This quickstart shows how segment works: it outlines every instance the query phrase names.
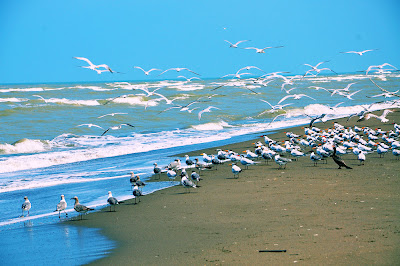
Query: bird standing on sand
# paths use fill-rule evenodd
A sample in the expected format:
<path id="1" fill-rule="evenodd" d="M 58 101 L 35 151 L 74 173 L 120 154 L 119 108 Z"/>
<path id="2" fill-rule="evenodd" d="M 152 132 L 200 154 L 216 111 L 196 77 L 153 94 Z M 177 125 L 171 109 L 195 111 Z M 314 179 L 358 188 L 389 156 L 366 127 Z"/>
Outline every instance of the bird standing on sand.
<path id="1" fill-rule="evenodd" d="M 234 163 L 230 164 L 232 165 L 232 172 L 234 176 L 234 178 L 239 178 L 239 173 L 242 172 L 242 169 Z"/>
<path id="2" fill-rule="evenodd" d="M 198 187 L 195 183 L 188 179 L 189 178 L 185 175 L 183 175 L 181 179 L 181 183 L 183 187 L 187 188 L 187 190 L 190 194 L 190 188 L 194 188 Z"/>
<path id="3" fill-rule="evenodd" d="M 140 198 L 143 194 L 142 193 L 139 189 L 138 186 L 135 186 L 133 192 L 132 191 L 133 195 L 134 197 L 135 195 L 135 204 L 137 204 L 137 197 L 139 201 L 138 202 L 142 201 L 140 199 Z"/>
<path id="4" fill-rule="evenodd" d="M 274 159 L 274 160 L 279 166 L 278 170 L 279 169 L 281 169 L 283 165 L 285 170 L 286 167 L 286 164 L 290 162 L 292 162 L 292 160 L 287 158 L 282 157 L 278 154 L 275 154 Z"/>
<path id="5" fill-rule="evenodd" d="M 248 169 L 248 165 L 252 165 L 256 164 L 256 162 L 251 160 L 247 158 L 242 155 L 240 155 L 240 163 L 246 167 L 246 169 Z"/>
<path id="6" fill-rule="evenodd" d="M 170 168 L 168 168 L 167 174 L 168 178 L 172 181 L 175 180 L 175 179 L 177 175 L 177 173 L 173 170 Z"/>
<path id="7" fill-rule="evenodd" d="M 82 220 L 82 214 L 86 214 L 89 211 L 94 210 L 94 209 L 86 207 L 85 205 L 80 204 L 77 196 L 76 196 L 72 198 L 70 198 L 75 200 L 74 209 L 78 212 L 80 216 L 80 220 Z"/>
<path id="8" fill-rule="evenodd" d="M 61 199 L 59 203 L 57 204 L 56 209 L 54 212 L 59 212 L 59 219 L 60 217 L 60 212 L 63 211 L 65 212 L 67 218 L 68 216 L 68 215 L 65 211 L 65 210 L 67 206 L 67 201 L 66 203 L 64 195 L 61 195 Z"/>
<path id="9" fill-rule="evenodd" d="M 364 165 L 364 163 L 366 159 L 365 153 L 366 152 L 362 151 L 358 154 L 358 159 L 360 162 L 359 166 L 360 165 Z"/>
<path id="10" fill-rule="evenodd" d="M 132 189 L 138 179 L 138 176 L 133 174 L 135 173 L 133 172 L 129 173 L 131 174 L 130 181 L 132 187 Z"/>
<path id="11" fill-rule="evenodd" d="M 20 217 L 24 217 L 24 212 L 27 211 L 28 213 L 28 217 L 29 215 L 29 211 L 31 207 L 31 204 L 27 196 L 25 196 L 24 199 L 25 199 L 24 204 L 23 202 L 21 209 L 22 207 L 22 216 Z"/>
<path id="12" fill-rule="evenodd" d="M 189 155 L 185 155 L 185 162 L 187 166 L 190 166 L 194 164 L 194 163 L 189 157 Z"/>
<path id="13" fill-rule="evenodd" d="M 118 200 L 114 197 L 112 195 L 111 191 L 108 191 L 108 196 L 107 203 L 110 204 L 110 213 L 111 211 L 111 206 L 114 206 L 114 212 L 115 210 L 115 205 L 118 205 L 119 204 Z"/>
<path id="14" fill-rule="evenodd" d="M 338 169 L 341 169 L 341 167 L 344 167 L 348 169 L 352 169 L 351 167 L 347 166 L 345 162 L 338 156 L 336 154 L 336 146 L 333 146 L 333 154 L 331 156 L 332 158 L 339 167 Z"/>
<path id="15" fill-rule="evenodd" d="M 322 160 L 321 159 L 321 157 L 317 155 L 313 152 L 311 152 L 310 157 L 310 159 L 314 162 L 314 166 L 316 166 L 318 161 Z"/>
<path id="16" fill-rule="evenodd" d="M 154 166 L 153 170 L 154 174 L 158 175 L 159 179 L 162 171 L 163 170 L 159 167 L 158 167 L 157 163 L 152 164 L 154 165 Z"/>
<path id="17" fill-rule="evenodd" d="M 199 181 L 202 180 L 202 179 L 198 173 L 193 170 L 191 174 L 191 178 L 197 185 Z"/>

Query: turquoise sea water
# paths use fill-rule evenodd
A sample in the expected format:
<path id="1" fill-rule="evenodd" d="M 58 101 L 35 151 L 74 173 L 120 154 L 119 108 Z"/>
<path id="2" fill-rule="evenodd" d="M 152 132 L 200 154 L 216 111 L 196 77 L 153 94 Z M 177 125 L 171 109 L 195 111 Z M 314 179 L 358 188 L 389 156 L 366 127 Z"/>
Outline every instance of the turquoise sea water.
<path id="1" fill-rule="evenodd" d="M 244 140 L 276 129 L 308 123 L 313 116 L 327 114 L 328 119 L 347 116 L 367 108 L 378 110 L 398 106 L 395 99 L 377 95 L 383 93 L 363 73 L 342 75 L 295 78 L 294 83 L 284 89 L 296 88 L 288 93 L 281 88 L 282 82 L 279 78 L 264 86 L 256 80 L 194 80 L 190 82 L 176 81 L 91 83 L 69 84 L 38 84 L 0 85 L 0 211 L 0 239 L 8 239 L 9 246 L 1 251 L 0 257 L 8 256 L 20 248 L 26 248 L 26 257 L 34 264 L 45 264 L 59 258 L 39 256 L 35 249 L 49 242 L 46 253 L 57 254 L 63 258 L 71 257 L 70 252 L 75 253 L 77 247 L 81 255 L 65 263 L 70 265 L 83 264 L 106 254 L 116 243 L 101 236 L 96 230 L 77 228 L 62 224 L 54 211 L 62 193 L 68 202 L 67 210 L 71 216 L 75 215 L 71 198 L 77 195 L 83 204 L 99 209 L 106 204 L 108 190 L 121 200 L 133 197 L 129 181 L 129 171 L 139 172 L 144 180 L 151 175 L 154 161 L 163 167 L 174 159 L 171 155 Z M 396 91 L 399 85 L 400 75 L 396 74 L 371 75 L 375 82 L 387 90 Z M 279 104 L 290 104 L 277 112 L 267 112 L 271 107 L 263 99 L 275 106 L 285 95 L 307 94 L 299 99 L 289 98 Z M 322 87 L 328 90 L 345 88 L 349 83 L 354 83 L 349 89 L 350 93 L 360 90 L 351 99 L 314 87 Z M 144 188 L 144 194 L 175 185 L 179 182 L 153 182 Z M 20 218 L 24 195 L 28 196 L 32 205 L 29 217 Z M 24 264 L 25 258 L 14 261 L 10 259 L 9 264 Z M 212 105 L 212 112 L 204 112 L 199 118 L 199 112 Z M 116 129 L 122 123 L 129 123 L 135 127 L 126 126 Z M 194 101 L 198 101 L 188 105 L 189 113 L 184 107 Z M 53 234 L 44 234 L 48 230 L 52 230 Z M 96 124 L 90 128 L 84 124 Z M 89 253 L 95 256 L 84 256 Z M 336 109 L 332 107 L 340 103 Z M 156 93 L 162 94 L 167 100 Z"/>

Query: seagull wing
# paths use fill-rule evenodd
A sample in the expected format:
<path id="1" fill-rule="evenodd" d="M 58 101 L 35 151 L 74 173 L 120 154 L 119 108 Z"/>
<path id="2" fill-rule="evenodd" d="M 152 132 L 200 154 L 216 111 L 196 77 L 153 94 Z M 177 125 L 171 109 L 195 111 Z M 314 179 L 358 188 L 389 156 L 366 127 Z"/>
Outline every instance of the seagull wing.
<path id="1" fill-rule="evenodd" d="M 293 95 L 286 95 L 288 96 L 284 96 L 277 104 L 279 104 L 288 98 L 293 97 L 295 96 Z"/>
<path id="2" fill-rule="evenodd" d="M 111 128 L 109 128 L 103 132 L 101 136 L 105 135 Z"/>
<path id="3" fill-rule="evenodd" d="M 89 65 L 94 66 L 94 65 L 89 59 L 82 57 L 74 57 L 75 59 L 82 60 L 88 63 Z"/>

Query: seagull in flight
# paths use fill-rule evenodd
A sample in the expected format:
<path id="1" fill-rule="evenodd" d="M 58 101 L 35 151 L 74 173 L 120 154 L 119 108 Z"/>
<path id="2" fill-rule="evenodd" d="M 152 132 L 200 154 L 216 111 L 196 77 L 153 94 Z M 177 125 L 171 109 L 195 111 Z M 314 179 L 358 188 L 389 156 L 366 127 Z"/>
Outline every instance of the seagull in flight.
<path id="1" fill-rule="evenodd" d="M 271 109 L 263 112 L 258 115 L 259 116 L 260 116 L 267 112 L 270 113 L 277 112 L 279 110 L 283 110 L 283 107 L 290 105 L 292 105 L 292 103 L 281 105 L 278 104 L 273 106 L 273 105 L 268 102 L 268 101 L 261 99 L 260 100 L 266 103 L 271 106 Z"/>
<path id="2" fill-rule="evenodd" d="M 179 79 L 180 77 L 186 79 L 186 81 L 190 82 L 192 79 L 196 79 L 200 80 L 201 79 L 197 77 L 185 78 L 187 77 L 180 75 L 182 76 L 178 76 Z"/>
<path id="3" fill-rule="evenodd" d="M 278 103 L 279 104 L 285 100 L 289 98 L 295 98 L 293 99 L 297 100 L 303 97 L 307 97 L 312 99 L 315 100 L 315 99 L 305 94 L 295 94 L 291 95 L 288 95 L 283 97 Z"/>
<path id="4" fill-rule="evenodd" d="M 117 126 L 110 127 L 106 130 L 103 132 L 101 136 L 105 135 L 110 129 L 113 130 L 117 130 L 122 128 L 122 126 L 136 127 L 132 125 L 127 123 L 122 123 L 124 124 L 121 124 Z"/>
<path id="5" fill-rule="evenodd" d="M 251 40 L 243 40 L 239 41 L 234 44 L 226 40 L 223 41 L 230 43 L 228 44 L 230 44 L 230 48 L 238 48 L 238 45 L 243 42 L 249 41 Z"/>
<path id="6" fill-rule="evenodd" d="M 207 112 L 211 112 L 211 109 L 214 109 L 212 108 L 220 110 L 221 109 L 213 106 L 210 106 L 206 108 L 199 112 L 198 115 L 199 120 L 200 120 L 203 113 Z"/>
<path id="7" fill-rule="evenodd" d="M 368 52 L 377 50 L 379 49 L 368 49 L 370 50 L 358 51 L 354 51 L 340 52 L 341 53 L 352 53 L 357 54 L 361 56 L 365 53 Z"/>
<path id="8" fill-rule="evenodd" d="M 201 75 L 187 68 L 171 68 L 169 69 L 168 69 L 164 71 L 157 76 L 159 76 L 167 72 L 168 71 L 174 70 L 178 72 L 183 71 L 181 70 L 186 70 L 200 76 Z"/>
<path id="9" fill-rule="evenodd" d="M 109 113 L 111 114 L 107 114 L 97 117 L 100 118 L 107 116 L 123 115 L 128 114 L 129 113 Z"/>
<path id="10" fill-rule="evenodd" d="M 245 49 L 252 49 L 256 50 L 256 53 L 265 53 L 266 48 L 267 49 L 276 48 L 280 48 L 285 46 L 277 46 L 275 47 L 267 47 L 260 49 L 261 48 L 250 47 L 242 48 Z"/>
<path id="11" fill-rule="evenodd" d="M 156 71 L 163 71 L 160 69 L 153 68 L 147 71 L 146 71 L 142 68 L 138 66 L 135 66 L 133 67 L 139 69 L 143 71 L 145 75 L 149 75 L 151 73 L 149 72 Z"/>
<path id="12" fill-rule="evenodd" d="M 389 66 L 396 70 L 398 69 L 392 65 L 388 63 L 383 63 L 385 64 L 377 65 L 373 65 L 369 66 L 367 70 L 366 71 L 366 75 L 368 75 L 368 73 L 372 70 L 377 70 L 373 68 L 376 68 L 382 70 L 385 66 Z"/>
<path id="13" fill-rule="evenodd" d="M 82 124 L 80 125 L 75 126 L 77 127 L 86 126 L 90 128 L 92 127 L 96 127 L 101 129 L 105 129 L 104 128 L 95 124 Z"/>
<path id="14" fill-rule="evenodd" d="M 88 63 L 90 65 L 86 66 L 80 66 L 83 68 L 87 68 L 95 71 L 99 74 L 103 73 L 101 72 L 106 72 L 108 71 L 112 73 L 114 73 L 114 72 L 109 66 L 105 64 L 97 65 L 93 64 L 89 59 L 82 57 L 73 57 L 76 59 L 84 61 Z M 99 68 L 104 68 L 103 70 L 97 69 Z"/>

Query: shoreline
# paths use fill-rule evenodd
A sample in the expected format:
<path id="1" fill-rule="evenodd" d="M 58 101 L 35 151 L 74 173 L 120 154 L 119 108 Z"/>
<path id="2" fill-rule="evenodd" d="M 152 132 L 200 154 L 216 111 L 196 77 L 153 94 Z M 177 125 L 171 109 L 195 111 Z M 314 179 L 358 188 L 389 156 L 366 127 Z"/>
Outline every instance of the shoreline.
<path id="1" fill-rule="evenodd" d="M 120 264 L 127 265 L 132 263 L 173 265 L 182 264 L 276 264 L 303 262 L 310 264 L 393 264 L 400 259 L 399 236 L 400 221 L 398 211 L 400 204 L 400 196 L 398 192 L 400 163 L 391 153 L 380 159 L 377 153 L 368 154 L 366 164 L 359 166 L 354 154 L 347 154 L 342 157 L 353 169 L 337 169 L 337 165 L 328 157 L 328 163 L 314 167 L 308 156 L 288 164 L 286 169 L 279 169 L 273 160 L 266 164 L 263 160 L 241 173 L 239 179 L 234 179 L 229 164 L 219 165 L 217 170 L 202 171 L 199 187 L 186 194 L 183 186 L 175 186 L 152 193 L 141 198 L 142 202 L 135 205 L 129 200 L 116 207 L 117 212 L 108 213 L 108 207 L 86 216 L 85 220 L 73 223 L 74 225 L 100 228 L 103 234 L 117 243 L 117 247 L 106 257 L 91 263 L 98 265 Z M 383 124 L 375 119 L 356 123 L 356 117 L 347 122 L 345 118 L 314 124 L 324 130 L 336 120 L 346 127 L 355 125 L 375 128 L 392 129 L 393 125 L 389 123 Z M 239 153 L 247 149 L 254 150 L 252 143 L 259 140 L 264 143 L 264 138 L 200 150 L 208 154 L 215 154 L 215 148 L 231 149 Z M 285 128 L 267 136 L 280 141 L 287 139 L 284 133 Z M 288 250 L 284 253 L 274 254 L 257 252 L 264 249 Z M 390 122 L 399 122 L 399 111 L 388 115 Z M 305 134 L 301 126 L 288 129 L 296 134 Z M 191 151 L 188 155 L 198 157 L 201 151 Z M 160 180 L 168 180 L 164 173 Z"/>

